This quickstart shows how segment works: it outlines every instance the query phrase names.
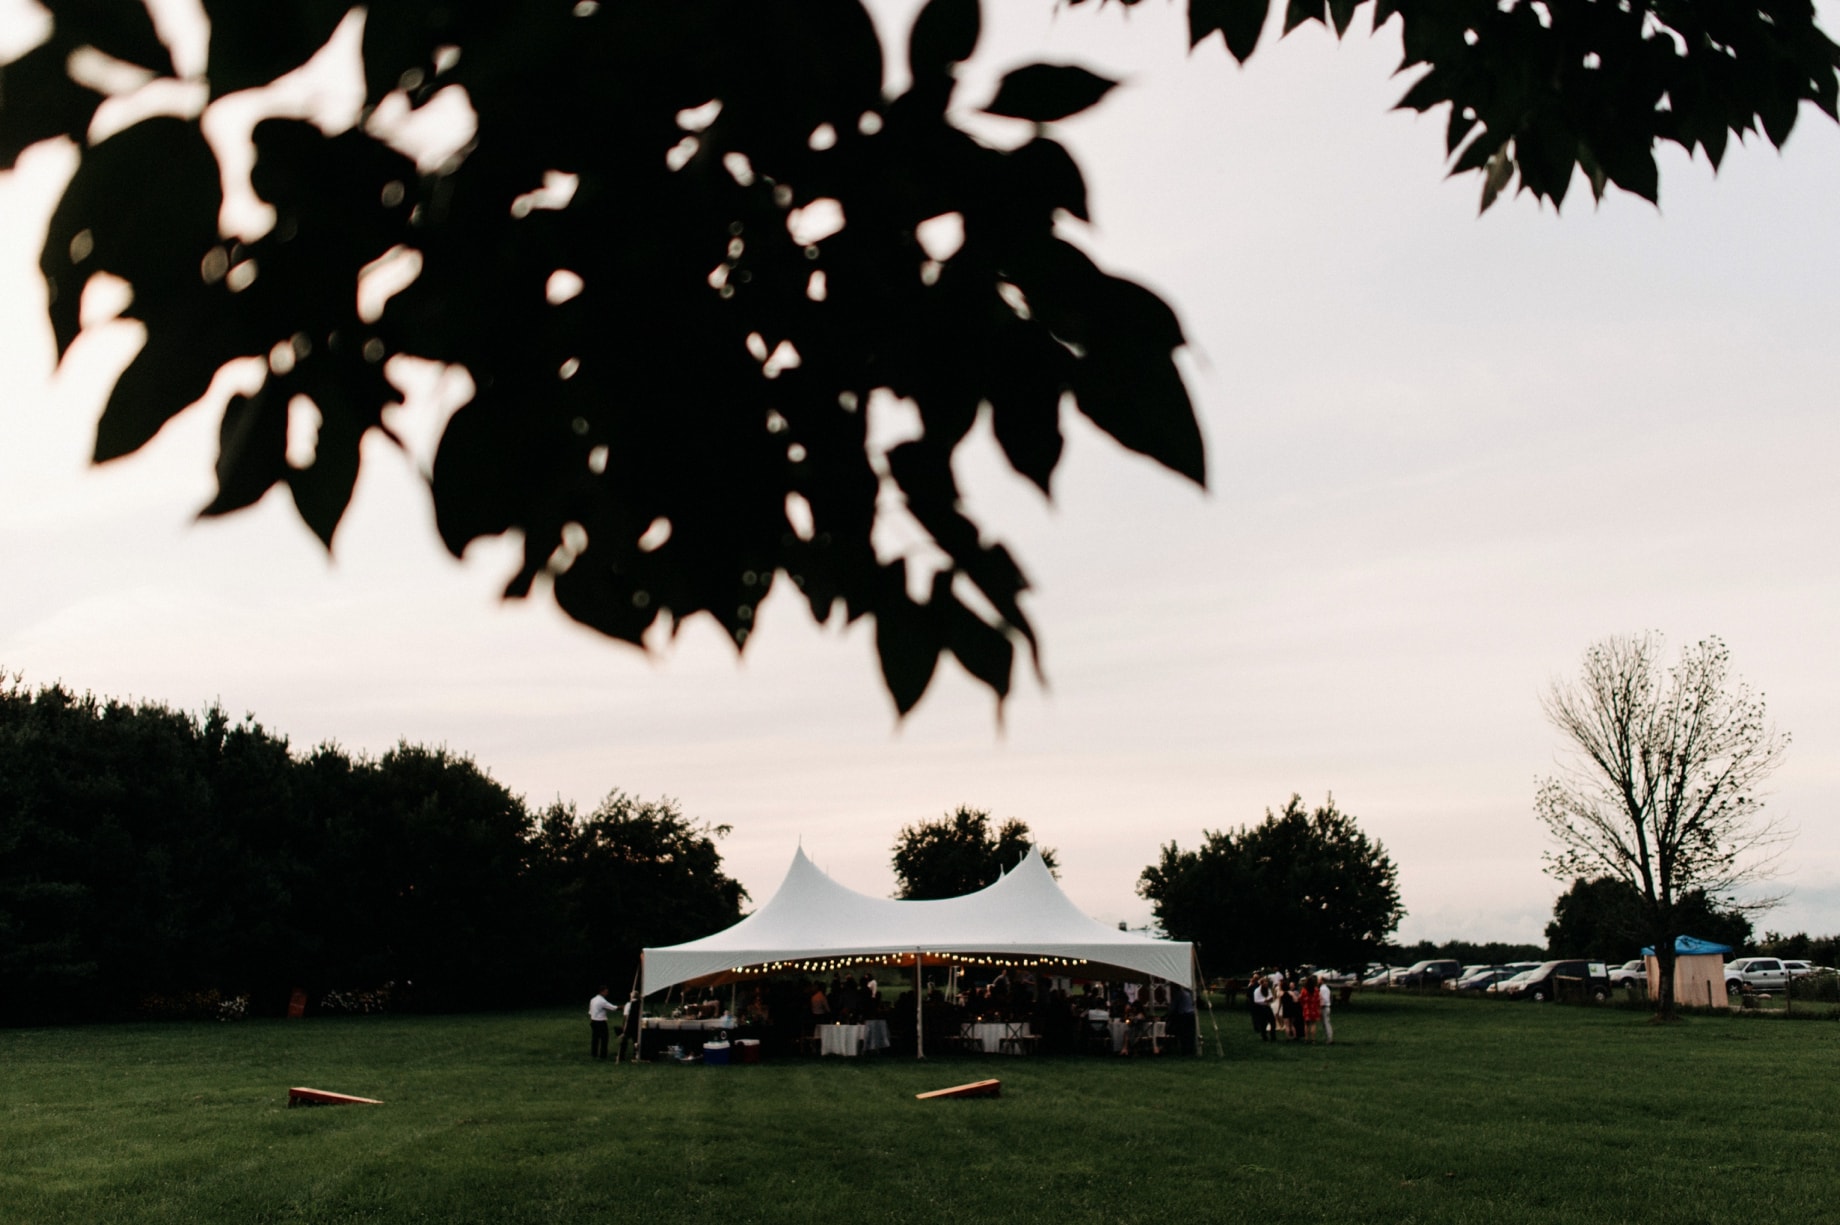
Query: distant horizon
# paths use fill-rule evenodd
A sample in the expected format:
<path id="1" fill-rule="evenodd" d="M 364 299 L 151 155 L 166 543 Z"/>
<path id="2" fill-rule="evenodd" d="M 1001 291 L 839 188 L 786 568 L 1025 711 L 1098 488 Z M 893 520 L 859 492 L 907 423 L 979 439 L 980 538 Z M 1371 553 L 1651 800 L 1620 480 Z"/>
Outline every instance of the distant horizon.
<path id="1" fill-rule="evenodd" d="M 610 789 L 678 800 L 693 819 L 732 826 L 723 861 L 756 899 L 771 894 L 796 846 L 853 889 L 891 893 L 890 847 L 899 828 L 967 803 L 1019 821 L 1062 856 L 1062 887 L 1094 919 L 1140 927 L 1151 913 L 1132 886 L 1163 844 L 1257 821 L 1295 792 L 1314 805 L 1330 794 L 1397 862 L 1407 916 L 1395 938 L 1537 943 L 1566 884 L 1544 875 L 1532 790 L 1562 748 L 1538 701 L 1603 636 L 1660 629 L 1672 649 L 1717 634 L 1792 741 L 1766 810 L 1800 829 L 1757 929 L 1840 933 L 1840 554 L 1836 554 L 1840 287 L 1840 128 L 1808 107 L 1782 152 L 1735 142 L 1720 171 L 1664 147 L 1659 209 L 1615 190 L 1595 207 L 1578 184 L 1562 218 L 1522 196 L 1478 216 L 1475 177 L 1445 178 L 1444 116 L 1397 113 L 1398 25 L 1343 40 L 1306 26 L 1235 67 L 1215 39 L 1189 53 L 1180 6 L 987 6 L 985 47 L 961 74 L 967 109 L 1023 58 L 1080 62 L 1125 82 L 1089 113 L 1053 127 L 1085 169 L 1094 224 L 1062 227 L 1104 267 L 1154 288 L 1175 307 L 1191 343 L 1181 359 L 1209 447 L 1211 488 L 1201 493 L 1065 413 L 1066 451 L 1050 503 L 1008 467 L 982 419 L 955 460 L 967 504 L 1021 561 L 1047 685 L 1024 668 L 1000 715 L 988 692 L 947 662 L 916 712 L 899 721 L 882 687 L 868 624 L 816 626 L 783 579 L 763 606 L 744 657 L 704 618 L 634 651 L 566 620 L 542 587 L 521 603 L 498 598 L 521 553 L 518 540 L 482 540 L 455 561 L 440 546 L 422 472 L 464 382 L 427 364 L 391 368 L 414 391 L 392 417 L 412 451 L 370 438 L 355 498 L 329 558 L 280 492 L 224 520 L 196 519 L 212 492 L 218 417 L 202 405 L 179 415 L 138 455 L 94 469 L 87 463 L 105 388 L 139 343 L 135 324 L 89 327 L 56 375 L 37 250 L 73 154 L 44 145 L 0 177 L 0 466 L 0 666 L 40 684 L 255 715 L 291 741 L 379 754 L 398 741 L 456 747 L 537 808 L 560 796 L 587 811 Z M 914 6 L 883 3 L 877 21 L 901 29 Z M 965 111 L 966 127 L 995 134 L 1004 122 Z"/>

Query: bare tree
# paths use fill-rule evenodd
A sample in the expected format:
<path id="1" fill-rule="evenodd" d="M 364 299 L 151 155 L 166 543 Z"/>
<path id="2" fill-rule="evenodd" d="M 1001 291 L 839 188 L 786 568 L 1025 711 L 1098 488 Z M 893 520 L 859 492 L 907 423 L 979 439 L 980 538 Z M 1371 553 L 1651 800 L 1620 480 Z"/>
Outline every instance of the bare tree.
<path id="1" fill-rule="evenodd" d="M 1680 901 L 1690 889 L 1727 901 L 1739 885 L 1768 876 L 1787 833 L 1776 820 L 1764 817 L 1758 787 L 1779 763 L 1790 739 L 1768 723 L 1763 698 L 1729 677 L 1729 651 L 1719 638 L 1707 638 L 1684 650 L 1672 668 L 1663 664 L 1664 642 L 1659 634 L 1607 638 L 1586 650 L 1581 677 L 1570 683 L 1555 682 L 1542 703 L 1547 718 L 1569 741 L 1559 775 L 1538 781 L 1535 810 L 1559 847 L 1545 856 L 1548 872 L 1563 879 L 1609 875 L 1629 883 L 1640 896 L 1641 933 L 1654 944 L 1660 967 L 1657 1017 L 1671 1020 L 1675 1009 L 1673 984 Z"/>

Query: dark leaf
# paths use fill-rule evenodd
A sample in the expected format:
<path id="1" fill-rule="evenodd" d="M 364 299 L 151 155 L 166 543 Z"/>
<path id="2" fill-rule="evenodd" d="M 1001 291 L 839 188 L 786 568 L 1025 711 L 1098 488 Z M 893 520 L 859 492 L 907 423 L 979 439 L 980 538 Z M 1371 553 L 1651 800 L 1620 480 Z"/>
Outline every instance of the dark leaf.
<path id="1" fill-rule="evenodd" d="M 1079 168 L 1065 148 L 1056 141 L 1039 136 L 1008 154 L 1014 174 L 1011 181 L 1026 182 L 1030 191 L 1040 197 L 1050 208 L 1059 208 L 1082 220 L 1090 220 L 1085 183 Z"/>
<path id="2" fill-rule="evenodd" d="M 1321 22 L 1325 20 L 1326 0 L 1288 0 L 1284 23 L 1283 32 L 1287 34 L 1301 24 L 1313 20 Z"/>
<path id="3" fill-rule="evenodd" d="M 565 572 L 554 577 L 554 591 L 558 605 L 574 619 L 613 638 L 636 645 L 641 644 L 645 632 L 657 618 L 659 606 L 649 592 L 642 593 L 631 580 L 616 571 L 599 549 L 592 546 Z"/>
<path id="4" fill-rule="evenodd" d="M 68 51 L 59 43 L 47 43 L 0 67 L 0 171 L 12 168 L 22 150 L 39 142 L 64 135 L 82 144 L 101 96 L 71 81 L 66 66 Z"/>
<path id="5" fill-rule="evenodd" d="M 1120 351 L 1093 350 L 1074 367 L 1074 392 L 1080 411 L 1119 443 L 1151 458 L 1205 487 L 1206 479 L 1205 451 L 1194 409 L 1170 354 L 1126 346 Z"/>
<path id="6" fill-rule="evenodd" d="M 109 398 L 97 426 L 94 461 L 100 464 L 130 454 L 151 439 L 169 420 L 204 396 L 222 363 L 237 354 L 224 351 L 225 337 L 209 326 L 206 318 L 176 321 L 163 326 L 150 326 L 145 345 L 122 373 Z"/>
<path id="7" fill-rule="evenodd" d="M 1269 14 L 1271 0 L 1222 0 L 1222 34 L 1228 50 L 1239 62 L 1244 63 L 1256 49 Z"/>
<path id="8" fill-rule="evenodd" d="M 222 515 L 254 504 L 278 481 L 286 479 L 287 405 L 281 397 L 272 396 L 266 387 L 249 396 L 235 395 L 226 408 L 220 428 L 220 451 L 216 466 L 219 493 L 200 513 L 204 516 Z"/>
<path id="9" fill-rule="evenodd" d="M 288 480 L 298 512 L 326 548 L 330 549 L 334 533 L 350 500 L 359 471 L 363 428 L 346 413 L 322 411 L 314 459 L 309 466 L 290 472 Z"/>
<path id="10" fill-rule="evenodd" d="M 472 540 L 505 532 L 520 522 L 529 510 L 534 475 L 540 471 L 541 447 L 528 429 L 520 429 L 518 417 L 487 394 L 456 410 L 441 438 L 433 464 L 432 487 L 437 527 L 447 548 L 458 558 Z"/>
<path id="11" fill-rule="evenodd" d="M 163 299 L 177 299 L 209 314 L 211 297 L 200 273 L 201 260 L 218 241 L 217 216 L 221 198 L 218 166 L 196 123 L 169 117 L 154 117 L 131 127 L 87 151 L 51 218 L 39 264 L 53 291 L 50 313 L 60 356 L 77 335 L 81 288 L 91 274 L 102 270 L 127 280 L 135 293 L 129 315 L 146 320 Z M 202 318 L 194 323 L 209 333 Z"/>
<path id="12" fill-rule="evenodd" d="M 1231 0 L 1189 0 L 1187 11 L 1190 45 L 1192 49 L 1216 31 L 1224 29 L 1231 10 Z"/>
<path id="13" fill-rule="evenodd" d="M 876 643 L 884 680 L 900 714 L 909 713 L 924 694 L 935 670 L 942 640 L 937 609 L 914 603 L 905 592 L 905 561 L 898 560 L 883 571 L 884 592 L 876 605 Z"/>
<path id="14" fill-rule="evenodd" d="M 1031 64 L 1005 74 L 994 99 L 983 109 L 988 113 L 1045 123 L 1061 119 L 1090 108 L 1118 83 L 1074 65 Z"/>
<path id="15" fill-rule="evenodd" d="M 243 0 L 201 0 L 211 25 L 207 73 L 213 98 L 245 89 L 264 85 L 304 64 L 324 46 L 352 6 L 342 0 L 287 0 L 283 3 L 253 4 Z"/>
<path id="16" fill-rule="evenodd" d="M 979 38 L 981 21 L 979 0 L 928 0 L 916 18 L 909 37 L 908 56 L 910 71 L 915 81 L 949 72 L 952 66 L 971 58 Z"/>
<path id="17" fill-rule="evenodd" d="M 167 48 L 158 37 L 148 9 L 141 0 L 44 0 L 56 23 L 55 40 L 64 47 L 87 44 L 117 59 L 146 68 L 160 75 L 172 75 L 174 71 Z"/>
<path id="18" fill-rule="evenodd" d="M 1009 637 L 1001 628 L 991 626 L 968 609 L 953 596 L 950 587 L 950 575 L 942 572 L 935 580 L 931 603 L 944 611 L 946 645 L 965 668 L 993 691 L 1001 699 L 1008 694 L 1012 677 L 1015 649 Z"/>

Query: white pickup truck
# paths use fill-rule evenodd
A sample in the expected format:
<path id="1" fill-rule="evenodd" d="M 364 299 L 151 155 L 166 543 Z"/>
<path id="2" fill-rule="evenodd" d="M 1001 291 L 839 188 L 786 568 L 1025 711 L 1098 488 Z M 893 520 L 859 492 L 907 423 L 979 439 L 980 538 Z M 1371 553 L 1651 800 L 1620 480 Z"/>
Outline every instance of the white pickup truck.
<path id="1" fill-rule="evenodd" d="M 1725 970 L 1726 985 L 1729 993 L 1738 994 L 1747 989 L 1754 991 L 1780 991 L 1786 988 L 1791 972 L 1781 959 L 1769 957 L 1745 957 L 1726 963 Z"/>

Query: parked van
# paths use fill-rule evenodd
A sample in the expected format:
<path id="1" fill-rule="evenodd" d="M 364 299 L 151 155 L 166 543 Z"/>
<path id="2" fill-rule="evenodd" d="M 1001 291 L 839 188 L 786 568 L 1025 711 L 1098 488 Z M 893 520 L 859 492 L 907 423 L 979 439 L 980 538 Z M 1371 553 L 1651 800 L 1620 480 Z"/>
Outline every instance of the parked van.
<path id="1" fill-rule="evenodd" d="M 1511 993 L 1513 998 L 1542 1002 L 1557 998 L 1560 992 L 1562 979 L 1582 980 L 1584 993 L 1591 999 L 1602 1002 L 1610 997 L 1610 984 L 1606 963 L 1580 960 L 1555 960 L 1544 963 L 1517 983 Z"/>

